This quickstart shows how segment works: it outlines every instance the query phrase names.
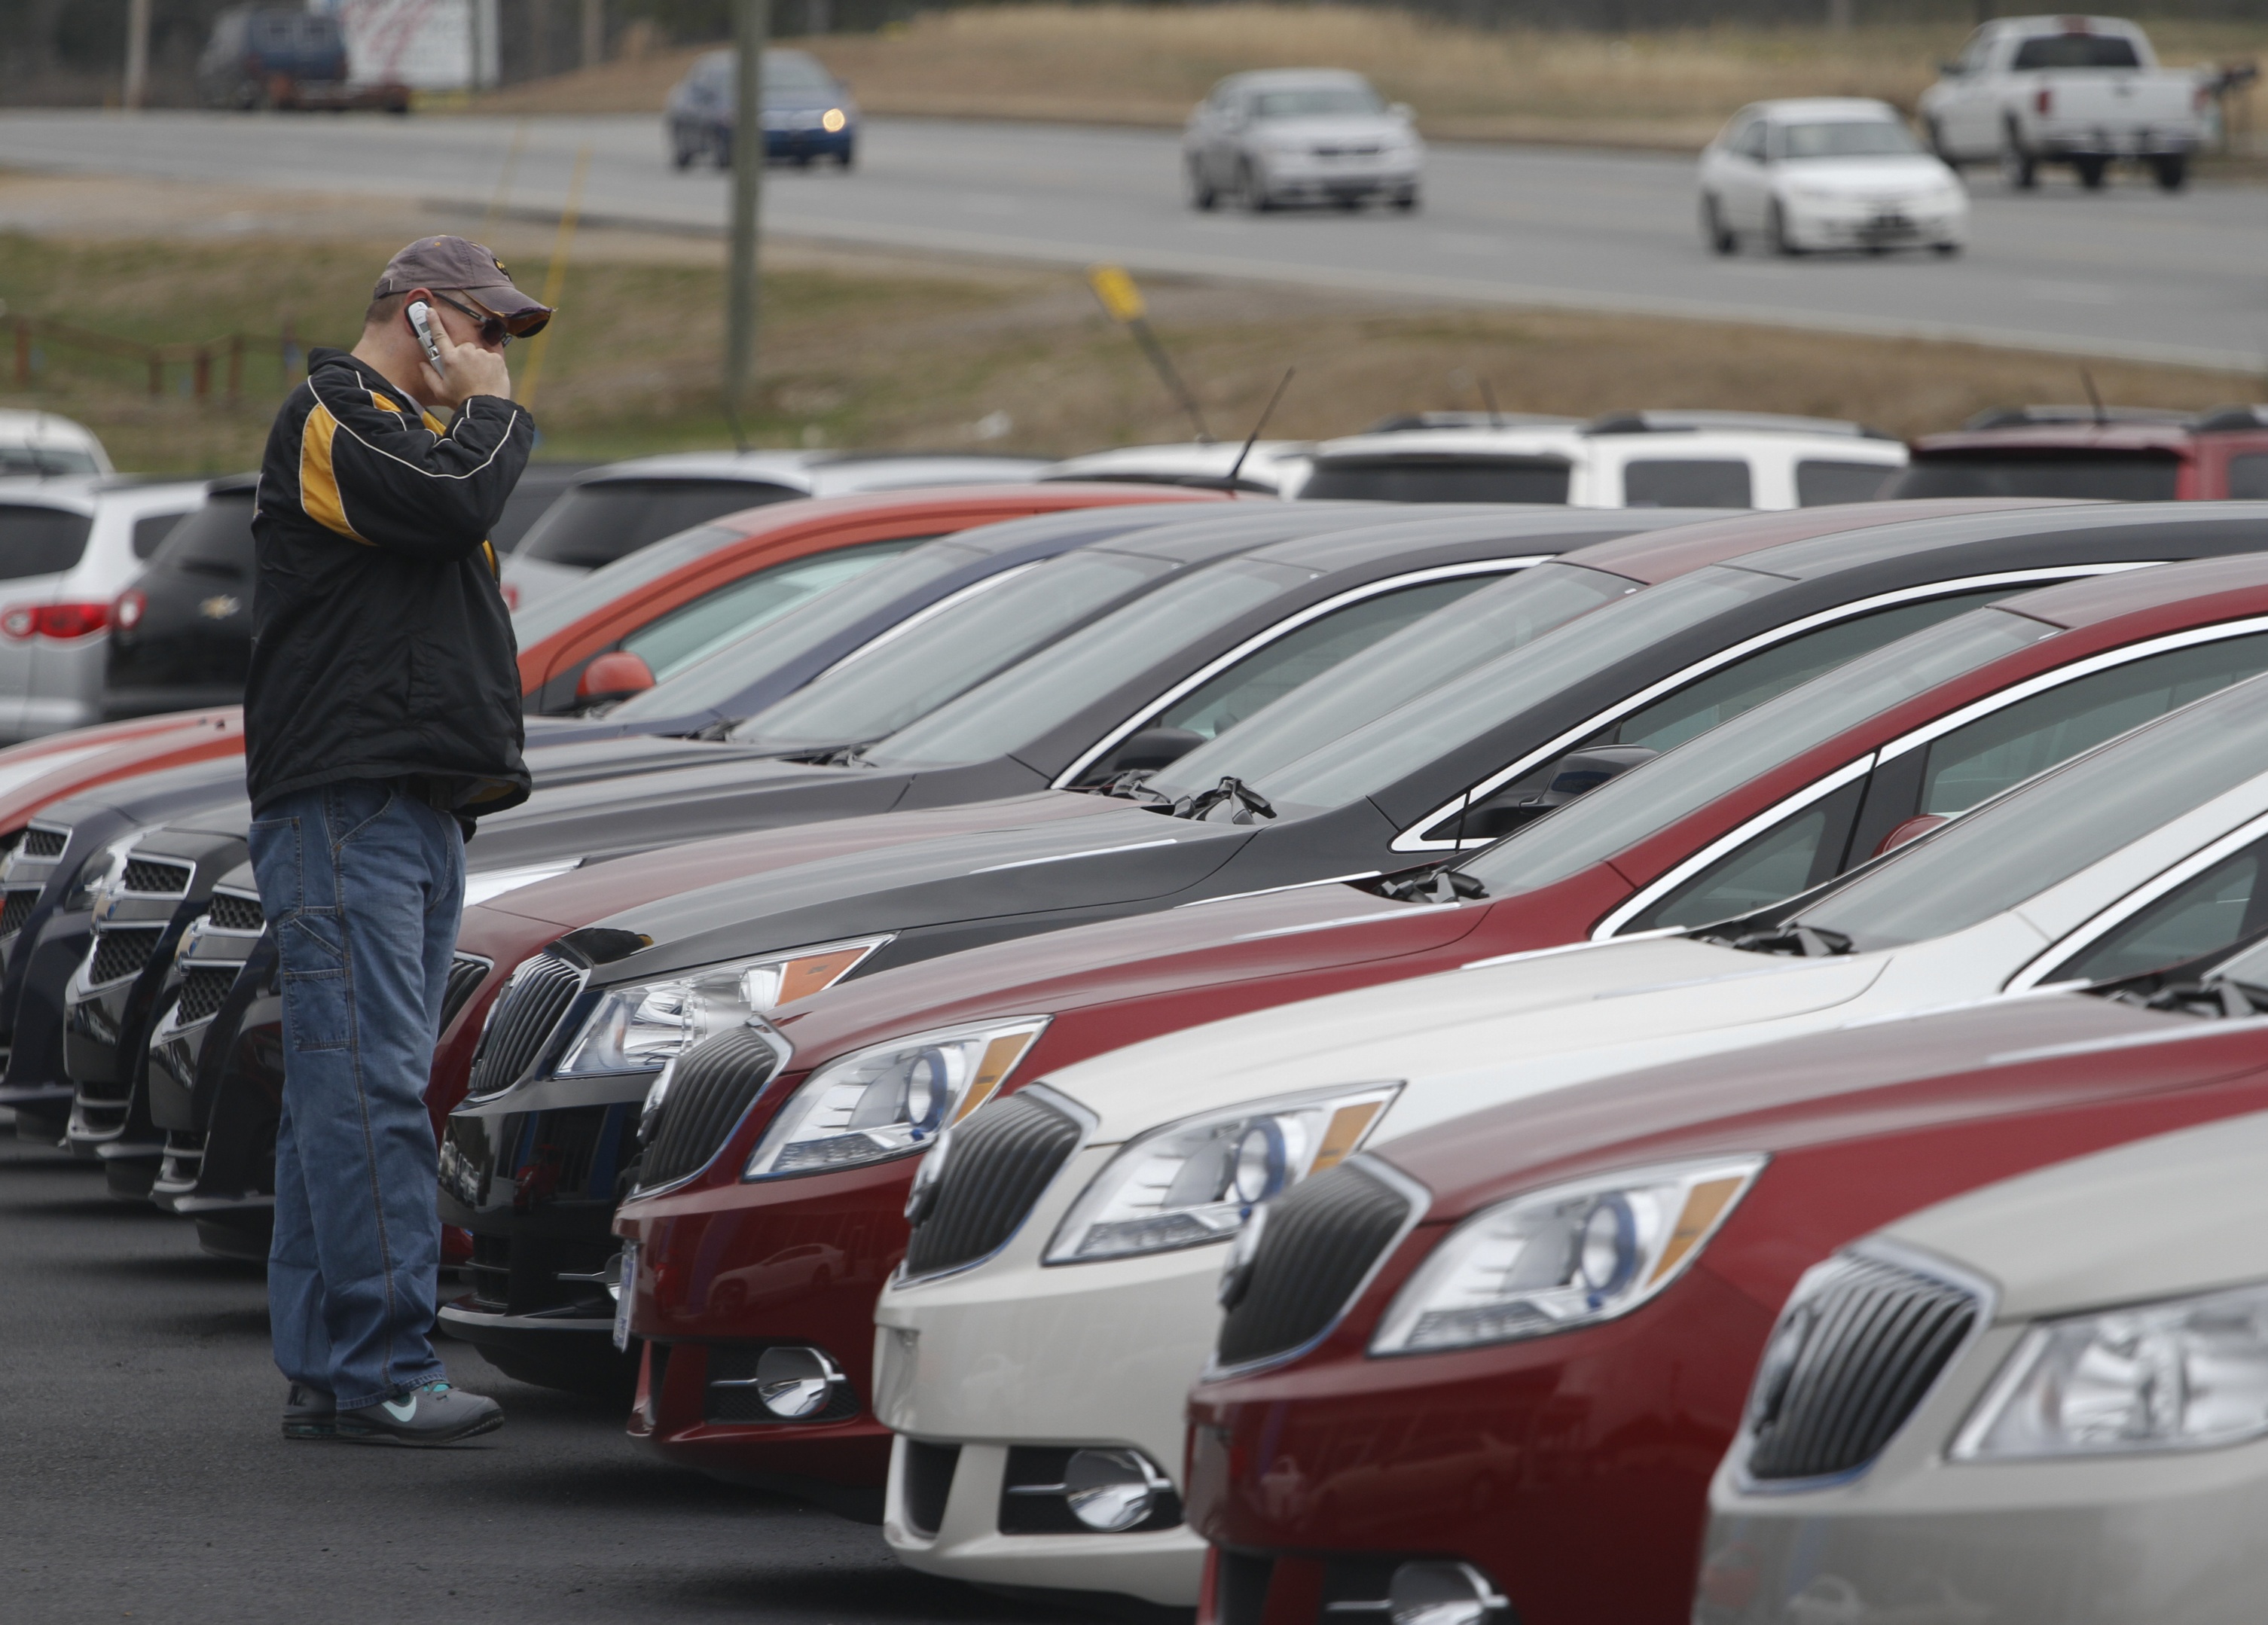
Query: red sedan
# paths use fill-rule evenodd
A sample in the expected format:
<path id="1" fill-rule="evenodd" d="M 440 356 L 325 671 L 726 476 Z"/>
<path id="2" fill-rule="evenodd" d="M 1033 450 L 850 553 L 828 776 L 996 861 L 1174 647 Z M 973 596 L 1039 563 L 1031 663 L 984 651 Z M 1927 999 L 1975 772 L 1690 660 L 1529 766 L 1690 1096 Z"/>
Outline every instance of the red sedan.
<path id="1" fill-rule="evenodd" d="M 1722 725 L 1707 746 L 1589 792 L 1581 815 L 1540 824 L 1450 871 L 1402 884 L 1327 885 L 1217 902 L 982 948 L 846 982 L 776 1019 L 795 1056 L 700 1176 L 663 1195 L 627 1202 L 615 1228 L 641 1246 L 631 1324 L 651 1349 L 631 1432 L 684 1464 L 863 1505 L 880 1482 L 889 1436 L 865 1410 L 792 1425 L 717 1415 L 709 1364 L 718 1346 L 788 1342 L 821 1349 L 860 1395 L 868 1391 L 873 1298 L 902 1252 L 909 1158 L 747 1183 L 739 1177 L 774 1114 L 807 1077 L 917 1050 L 940 1028 L 1015 1018 L 1042 1018 L 1002 1087 L 1156 1034 L 1266 1007 L 1625 930 L 1725 917 L 1800 890 L 1902 836 L 2142 719 L 2268 667 L 2268 560 L 2243 557 L 2179 564 L 2050 588 L 1962 618 L 1842 669 L 1830 681 Z"/>
<path id="2" fill-rule="evenodd" d="M 2072 993 L 2015 997 L 1734 1053 L 1708 1067 L 1668 1066 L 1457 1121 L 1383 1146 L 1281 1198 L 1226 1275 L 1217 1366 L 1190 1398 L 1188 1518 L 1213 1545 L 1198 1619 L 1208 1625 L 1318 1625 L 1351 1614 L 1479 1625 L 1483 1621 L 1682 1622 L 1690 1616 L 1710 1477 L 1733 1436 L 1774 1317 L 1803 1271 L 1845 1243 L 1911 1210 L 2035 1167 L 2268 1104 L 2257 1022 L 2225 1020 L 2217 997 L 2146 1004 Z M 1885 1270 L 1874 1312 L 1925 1316 L 1934 1307 L 1926 1277 Z M 1915 1367 L 1903 1404 L 1918 1401 L 1933 1372 Z"/>

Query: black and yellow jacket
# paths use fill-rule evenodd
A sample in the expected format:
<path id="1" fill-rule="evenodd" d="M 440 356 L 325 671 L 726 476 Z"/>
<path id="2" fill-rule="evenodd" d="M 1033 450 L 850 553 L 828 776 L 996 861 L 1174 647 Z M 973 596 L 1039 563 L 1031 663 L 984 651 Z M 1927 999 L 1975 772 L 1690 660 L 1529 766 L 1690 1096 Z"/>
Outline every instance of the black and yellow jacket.
<path id="1" fill-rule="evenodd" d="M 288 792 L 346 779 L 429 776 L 460 786 L 459 811 L 467 817 L 518 804 L 528 795 L 517 651 L 489 536 L 530 455 L 534 425 L 526 410 L 501 398 L 474 396 L 447 428 L 369 365 L 340 350 L 311 349 L 308 379 L 288 397 L 268 440 L 253 525 L 258 562 L 245 724 L 248 788 L 254 808 Z"/>

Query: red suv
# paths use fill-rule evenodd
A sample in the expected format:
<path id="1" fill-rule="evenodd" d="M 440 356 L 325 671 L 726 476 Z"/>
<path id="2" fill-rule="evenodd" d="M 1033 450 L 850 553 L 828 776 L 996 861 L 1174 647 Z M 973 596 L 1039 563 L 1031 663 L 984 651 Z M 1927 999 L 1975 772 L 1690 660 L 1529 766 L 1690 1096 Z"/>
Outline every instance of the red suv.
<path id="1" fill-rule="evenodd" d="M 1993 409 L 1970 420 L 1960 430 L 1925 437 L 1912 443 L 1911 462 L 1885 486 L 1883 497 L 2020 496 L 2125 500 L 2207 500 L 2268 496 L 2268 408 L 2238 405 L 2218 408 L 2199 415 L 2145 408 L 2039 406 Z"/>

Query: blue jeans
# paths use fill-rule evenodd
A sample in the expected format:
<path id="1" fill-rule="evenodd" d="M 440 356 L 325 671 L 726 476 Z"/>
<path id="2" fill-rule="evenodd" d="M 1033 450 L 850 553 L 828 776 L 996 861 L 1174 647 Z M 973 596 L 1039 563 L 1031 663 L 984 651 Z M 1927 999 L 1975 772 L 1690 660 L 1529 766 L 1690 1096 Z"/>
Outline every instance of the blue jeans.
<path id="1" fill-rule="evenodd" d="M 263 806 L 250 828 L 250 849 L 265 913 L 279 943 L 286 1073 L 276 1154 L 276 1215 L 267 1278 L 274 1357 L 286 1379 L 330 1394 L 342 1410 L 387 1400 L 444 1374 L 431 1342 L 439 1257 L 436 1144 L 423 1100 L 462 901 L 463 840 L 453 818 L 377 781 L 344 781 L 284 796 Z"/>

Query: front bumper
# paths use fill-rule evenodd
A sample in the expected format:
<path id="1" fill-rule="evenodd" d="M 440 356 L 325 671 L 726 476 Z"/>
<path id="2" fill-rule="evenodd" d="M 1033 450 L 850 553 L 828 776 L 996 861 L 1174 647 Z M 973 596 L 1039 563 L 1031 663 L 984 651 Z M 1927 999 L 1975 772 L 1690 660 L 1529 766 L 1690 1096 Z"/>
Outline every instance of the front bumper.
<path id="1" fill-rule="evenodd" d="M 1879 207 L 1823 206 L 1793 202 L 1786 206 L 1786 218 L 1790 239 L 1800 246 L 1826 249 L 1916 246 L 1964 243 L 1968 234 L 1968 210 L 1903 205 Z"/>
<path id="2" fill-rule="evenodd" d="M 1712 1484 L 1706 1552 L 1691 1616 L 1697 1625 L 1781 1625 L 1793 1619 L 1936 1625 L 1988 1621 L 1993 1625 L 2102 1625 L 2146 1619 L 2153 1625 L 2228 1625 L 2259 1619 L 2268 1570 L 2257 1537 L 2268 1518 L 2268 1440 L 2215 1450 L 2106 1458 L 1984 1464 L 1948 1462 L 1942 1452 L 2022 1329 L 2000 1326 L 1981 1338 L 1863 1475 L 1826 1489 L 1771 1493 L 1745 1486 L 1727 1466 Z"/>
<path id="3" fill-rule="evenodd" d="M 1329 202 L 1415 196 L 1420 188 L 1419 168 L 1404 161 L 1388 164 L 1280 158 L 1265 160 L 1261 166 L 1268 197 L 1278 202 Z"/>
<path id="4" fill-rule="evenodd" d="M 875 1408 L 883 1423 L 913 1440 L 961 1451 L 940 1520 L 930 1531 L 902 1516 L 896 1469 L 884 1531 L 895 1553 L 910 1567 L 990 1585 L 1124 1593 L 1170 1607 L 1196 1603 L 1204 1545 L 1185 1525 L 1120 1534 L 1006 1533 L 1000 1531 L 1003 1481 L 1013 1448 L 1135 1448 L 1182 1492 L 1184 1395 L 1203 1368 L 1219 1325 L 1213 1292 L 1226 1249 L 1215 1245 L 1107 1262 L 1042 1268 L 1038 1255 L 1070 1202 L 1119 1148 L 1090 1145 L 1073 1157 L 1001 1254 L 961 1273 L 887 1288 L 876 1308 Z"/>

